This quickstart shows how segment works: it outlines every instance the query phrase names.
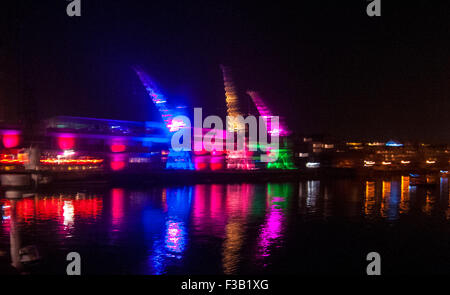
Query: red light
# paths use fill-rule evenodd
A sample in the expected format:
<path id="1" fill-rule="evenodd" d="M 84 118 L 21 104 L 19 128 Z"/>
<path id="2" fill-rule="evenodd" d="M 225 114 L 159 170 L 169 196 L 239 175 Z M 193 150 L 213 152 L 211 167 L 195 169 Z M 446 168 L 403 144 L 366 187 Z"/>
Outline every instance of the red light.
<path id="1" fill-rule="evenodd" d="M 122 170 L 125 168 L 125 162 L 123 161 L 112 161 L 110 164 L 110 166 L 113 171 L 117 171 Z"/>
<path id="2" fill-rule="evenodd" d="M 75 138 L 72 136 L 62 136 L 58 137 L 58 145 L 60 149 L 66 150 L 71 149 L 74 147 L 75 143 Z"/>
<path id="3" fill-rule="evenodd" d="M 223 169 L 223 164 L 221 163 L 211 163 L 210 165 L 210 169 L 214 171 Z"/>
<path id="4" fill-rule="evenodd" d="M 126 150 L 126 146 L 123 144 L 117 143 L 113 143 L 110 148 L 111 148 L 111 151 L 116 153 L 117 152 L 124 152 Z"/>
<path id="5" fill-rule="evenodd" d="M 195 169 L 198 170 L 206 170 L 208 168 L 208 164 L 203 162 L 196 162 L 195 165 Z"/>

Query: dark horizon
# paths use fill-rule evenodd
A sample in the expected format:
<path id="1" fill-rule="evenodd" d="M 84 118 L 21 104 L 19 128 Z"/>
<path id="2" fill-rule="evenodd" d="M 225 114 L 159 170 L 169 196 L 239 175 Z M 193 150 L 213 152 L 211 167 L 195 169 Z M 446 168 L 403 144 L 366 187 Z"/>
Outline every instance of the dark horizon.
<path id="1" fill-rule="evenodd" d="M 157 119 L 156 111 L 130 66 L 137 64 L 142 65 L 154 79 L 171 102 L 205 108 L 204 114 L 225 115 L 225 97 L 219 63 L 233 67 L 235 82 L 243 95 L 247 89 L 258 90 L 279 115 L 285 117 L 291 130 L 306 134 L 323 133 L 349 139 L 390 139 L 450 143 L 450 135 L 445 132 L 450 123 L 445 112 L 450 109 L 449 62 L 450 43 L 449 36 L 448 4 L 420 1 L 413 5 L 408 1 L 393 3 L 383 0 L 382 17 L 368 17 L 365 12 L 367 1 L 338 2 L 334 1 L 297 2 L 297 6 L 273 4 L 232 2 L 222 3 L 201 2 L 191 3 L 172 3 L 109 1 L 82 1 L 82 17 L 68 17 L 65 12 L 67 1 L 48 3 L 30 2 L 2 3 L 1 44 L 3 55 L 0 81 L 3 111 L 8 117 L 9 109 L 19 106 L 22 117 L 34 111 L 40 119 L 58 115 L 68 115 L 142 121 Z"/>

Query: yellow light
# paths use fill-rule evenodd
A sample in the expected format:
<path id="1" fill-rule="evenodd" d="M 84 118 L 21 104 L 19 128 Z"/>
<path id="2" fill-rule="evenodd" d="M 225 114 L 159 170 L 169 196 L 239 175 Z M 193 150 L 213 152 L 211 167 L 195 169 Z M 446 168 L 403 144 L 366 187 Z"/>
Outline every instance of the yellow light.
<path id="1" fill-rule="evenodd" d="M 347 142 L 346 144 L 350 146 L 358 146 L 362 145 L 362 143 L 356 142 Z"/>
<path id="2" fill-rule="evenodd" d="M 41 159 L 40 162 L 44 164 L 84 164 L 99 163 L 103 162 L 103 159 L 62 159 L 48 158 L 46 159 Z"/>
<path id="3" fill-rule="evenodd" d="M 242 124 L 236 117 L 241 115 L 239 107 L 237 92 L 232 79 L 231 74 L 231 69 L 225 66 L 221 66 L 222 71 L 224 80 L 225 96 L 226 97 L 227 113 L 229 119 L 227 127 L 227 130 L 232 132 L 245 129 L 246 128 Z"/>
<path id="4" fill-rule="evenodd" d="M 402 160 L 401 163 L 404 164 L 410 164 L 410 161 L 408 161 Z"/>
<path id="5" fill-rule="evenodd" d="M 426 163 L 429 164 L 434 164 L 437 162 L 433 160 L 427 160 Z"/>
<path id="6" fill-rule="evenodd" d="M 393 163 L 385 161 L 384 161 L 383 160 L 382 165 L 390 165 Z"/>
<path id="7" fill-rule="evenodd" d="M 364 166 L 369 167 L 375 165 L 375 162 L 373 161 L 365 160 L 364 162 Z"/>

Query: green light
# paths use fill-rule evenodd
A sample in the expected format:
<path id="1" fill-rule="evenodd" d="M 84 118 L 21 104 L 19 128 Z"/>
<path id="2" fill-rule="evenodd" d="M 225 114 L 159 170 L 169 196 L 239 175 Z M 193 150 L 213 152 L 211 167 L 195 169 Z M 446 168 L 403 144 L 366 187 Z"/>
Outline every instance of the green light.
<path id="1" fill-rule="evenodd" d="M 291 170 L 296 169 L 296 168 L 292 160 L 292 152 L 288 149 L 279 149 L 278 152 L 278 157 L 276 161 L 267 163 L 267 168 L 270 169 L 278 169 Z"/>
<path id="2" fill-rule="evenodd" d="M 278 208 L 286 209 L 289 207 L 290 203 L 290 199 L 293 194 L 293 184 L 291 183 L 268 183 L 267 186 L 267 196 L 272 204 L 273 204 L 280 207 Z M 279 198 L 278 200 L 275 198 Z"/>

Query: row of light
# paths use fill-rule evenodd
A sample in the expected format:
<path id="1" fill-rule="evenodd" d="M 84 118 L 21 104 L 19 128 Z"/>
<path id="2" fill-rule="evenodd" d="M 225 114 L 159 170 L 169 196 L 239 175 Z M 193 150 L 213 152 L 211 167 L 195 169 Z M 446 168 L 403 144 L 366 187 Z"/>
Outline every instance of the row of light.
<path id="1" fill-rule="evenodd" d="M 376 163 L 375 161 L 365 160 L 364 162 L 364 166 L 366 167 L 370 167 L 375 165 Z M 400 163 L 404 165 L 410 164 L 412 162 L 408 160 L 402 160 Z M 382 161 L 381 164 L 387 166 L 387 165 L 391 165 L 393 163 L 390 161 Z M 428 160 L 427 159 L 426 164 L 434 164 L 437 162 L 434 160 Z"/>
<path id="2" fill-rule="evenodd" d="M 78 165 L 95 164 L 102 163 L 104 159 L 65 159 L 49 158 L 47 159 L 42 159 L 41 158 L 40 163 L 45 164 L 74 164 Z M 26 160 L 20 159 L 0 159 L 0 163 L 3 164 L 24 164 Z"/>
<path id="3" fill-rule="evenodd" d="M 53 158 L 49 158 L 47 159 L 42 159 L 39 161 L 43 164 L 73 164 L 80 165 L 91 164 L 95 164 L 102 163 L 103 161 L 103 159 L 63 159 Z"/>

